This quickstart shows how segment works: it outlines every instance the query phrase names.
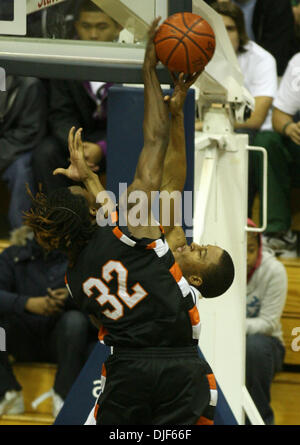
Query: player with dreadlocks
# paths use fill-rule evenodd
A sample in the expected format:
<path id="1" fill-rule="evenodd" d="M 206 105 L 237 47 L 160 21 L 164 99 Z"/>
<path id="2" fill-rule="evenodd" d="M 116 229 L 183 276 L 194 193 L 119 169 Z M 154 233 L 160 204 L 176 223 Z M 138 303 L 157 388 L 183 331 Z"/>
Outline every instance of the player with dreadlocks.
<path id="1" fill-rule="evenodd" d="M 62 188 L 54 191 L 48 197 L 39 191 L 34 198 L 29 190 L 32 201 L 32 207 L 31 211 L 27 212 L 25 222 L 32 228 L 35 233 L 37 242 L 46 250 L 60 249 L 69 255 L 70 266 L 72 266 L 83 248 L 90 240 L 96 230 L 97 226 L 94 219 L 91 219 L 90 211 L 85 198 L 77 194 L 72 194 L 68 188 Z"/>
<path id="2" fill-rule="evenodd" d="M 119 226 L 118 210 L 112 213 L 110 219 L 112 226 L 96 227 L 95 222 L 95 202 L 88 203 L 89 196 L 81 189 L 60 191 L 48 197 L 39 194 L 34 201 L 32 210 L 27 215 L 27 224 L 33 228 L 39 242 L 48 249 L 59 248 L 68 252 L 71 263 L 66 275 L 69 290 L 82 310 L 94 316 L 102 326 L 99 332 L 99 340 L 113 347 L 113 353 L 104 364 L 103 373 L 106 378 L 97 404 L 101 409 L 95 410 L 96 424 L 212 424 L 215 403 L 211 401 L 211 391 L 216 392 L 216 385 L 210 368 L 204 360 L 200 359 L 197 350 L 200 322 L 196 304 L 197 290 L 189 286 L 173 256 L 158 225 L 151 224 L 151 191 L 159 190 L 162 180 L 162 173 L 169 140 L 169 108 L 164 100 L 156 72 L 157 61 L 153 39 L 160 19 L 156 19 L 150 28 L 143 69 L 145 87 L 144 132 L 144 146 L 139 158 L 133 183 L 128 188 L 125 201 L 132 191 L 141 190 L 147 198 L 144 203 L 148 209 L 148 225 L 133 227 L 128 219 L 128 227 Z M 74 180 L 81 181 L 95 197 L 99 191 L 105 192 L 97 176 L 86 166 L 80 129 L 75 135 L 73 128 L 69 134 L 70 166 L 66 171 L 59 169 L 55 172 L 66 174 Z M 184 95 L 197 76 L 193 75 L 186 82 L 181 75 L 171 100 L 176 101 L 176 97 Z M 184 101 L 180 100 L 180 108 Z"/>

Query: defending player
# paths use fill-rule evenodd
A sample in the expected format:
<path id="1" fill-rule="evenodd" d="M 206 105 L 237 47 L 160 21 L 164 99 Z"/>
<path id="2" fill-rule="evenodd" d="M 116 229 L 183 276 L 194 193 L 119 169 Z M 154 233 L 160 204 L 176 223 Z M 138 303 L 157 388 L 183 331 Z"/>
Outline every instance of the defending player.
<path id="1" fill-rule="evenodd" d="M 199 320 L 193 292 L 184 278 L 170 251 L 158 226 L 151 226 L 120 228 L 117 223 L 117 213 L 112 216 L 115 226 L 97 227 L 91 221 L 85 198 L 66 189 L 49 197 L 37 196 L 32 212 L 27 216 L 27 223 L 33 228 L 40 243 L 48 248 L 59 248 L 68 252 L 70 260 L 67 277 L 70 290 L 81 309 L 95 316 L 103 325 L 100 337 L 106 344 L 114 347 L 113 353 L 105 364 L 106 384 L 99 401 L 99 409 L 96 415 L 98 424 L 179 424 L 212 423 L 213 407 L 211 403 L 211 390 L 215 392 L 215 382 L 209 366 L 199 358 L 197 351 Z M 134 180 L 128 191 L 143 190 L 148 197 L 152 190 L 159 190 L 162 178 L 162 168 L 168 144 L 169 132 L 168 108 L 164 102 L 155 69 L 157 63 L 153 39 L 158 21 L 156 20 L 151 28 L 144 66 L 145 95 L 144 146 L 139 159 Z M 80 133 L 78 131 L 70 146 L 71 164 L 68 173 L 79 179 L 84 179 L 85 186 L 91 191 L 99 191 L 99 183 L 86 166 L 83 155 Z"/>
<path id="2" fill-rule="evenodd" d="M 196 287 L 205 298 L 213 298 L 223 294 L 231 285 L 234 277 L 232 260 L 229 254 L 224 250 L 217 246 L 208 245 L 203 247 L 195 243 L 188 245 L 183 229 L 180 225 L 175 225 L 176 213 L 181 210 L 176 207 L 176 200 L 170 199 L 170 205 L 165 206 L 161 205 L 161 224 L 163 225 L 166 238 L 175 258 L 176 263 L 179 265 L 183 275 L 192 286 Z M 184 82 L 182 73 L 177 80 L 173 74 L 173 79 L 175 86 L 175 90 L 173 96 L 169 102 L 171 114 L 170 140 L 164 164 L 162 183 L 160 189 L 161 197 L 165 191 L 170 195 L 174 192 L 178 192 L 182 193 L 186 179 L 186 147 L 185 140 L 183 107 L 188 89 L 188 85 Z M 170 225 L 164 224 L 164 208 L 169 214 Z"/>

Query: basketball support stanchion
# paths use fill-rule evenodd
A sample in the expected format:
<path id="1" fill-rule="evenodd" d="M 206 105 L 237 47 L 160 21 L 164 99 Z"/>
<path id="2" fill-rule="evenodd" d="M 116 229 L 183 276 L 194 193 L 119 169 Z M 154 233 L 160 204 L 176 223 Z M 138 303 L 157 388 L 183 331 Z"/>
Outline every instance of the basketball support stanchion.
<path id="1" fill-rule="evenodd" d="M 235 122 L 243 123 L 249 116 L 249 111 L 254 108 L 254 100 L 244 86 L 244 80 L 222 19 L 219 15 L 202 0 L 193 0 L 193 12 L 202 16 L 213 28 L 217 42 L 215 55 L 197 82 L 199 93 L 198 107 L 200 119 L 203 123 L 203 132 L 196 132 L 195 142 L 194 187 L 194 241 L 201 244 L 216 244 L 227 250 L 232 257 L 235 267 L 235 278 L 232 286 L 223 296 L 209 300 L 201 299 L 198 305 L 202 326 L 199 346 L 211 366 L 222 391 L 238 423 L 244 424 L 246 415 L 252 424 L 263 425 L 263 421 L 245 386 L 246 334 L 246 304 L 247 282 L 246 270 L 247 246 L 247 231 L 261 232 L 266 228 L 267 190 L 267 154 L 264 148 L 248 146 L 249 139 L 247 134 L 235 134 L 234 129 Z M 264 159 L 264 207 L 263 226 L 253 230 L 247 227 L 248 205 L 248 159 L 249 149 L 262 151 Z"/>
<path id="2" fill-rule="evenodd" d="M 260 233 L 265 229 L 266 213 L 266 202 L 267 154 L 264 148 L 247 146 L 247 136 L 231 135 L 228 141 L 226 135 L 197 134 L 195 141 L 195 163 L 194 240 L 198 243 L 203 244 L 214 242 L 229 251 L 233 258 L 235 266 L 236 278 L 232 289 L 222 296 L 213 301 L 208 300 L 199 302 L 199 311 L 203 326 L 199 345 L 217 377 L 218 382 L 238 422 L 244 424 L 244 411 L 251 423 L 257 425 L 264 425 L 263 421 L 245 386 L 245 320 L 246 296 L 246 258 L 243 253 L 246 245 L 246 231 L 253 229 L 242 225 L 242 221 L 246 218 L 244 205 L 240 205 L 242 200 L 247 203 L 247 189 L 245 181 L 236 181 L 237 178 L 243 179 L 243 167 L 247 167 L 248 149 L 262 151 L 264 158 L 264 226 L 253 230 Z M 241 168 L 238 175 L 233 170 Z M 224 213 L 230 220 L 224 221 Z M 224 203 L 228 205 L 228 209 L 224 208 Z"/>

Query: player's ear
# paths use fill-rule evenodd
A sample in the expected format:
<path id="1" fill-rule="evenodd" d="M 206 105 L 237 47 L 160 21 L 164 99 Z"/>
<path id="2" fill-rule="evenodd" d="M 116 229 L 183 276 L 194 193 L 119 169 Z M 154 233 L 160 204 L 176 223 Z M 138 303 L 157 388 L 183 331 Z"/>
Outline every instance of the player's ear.
<path id="1" fill-rule="evenodd" d="M 194 275 L 190 276 L 189 276 L 188 280 L 189 284 L 191 284 L 193 286 L 197 287 L 201 286 L 201 285 L 203 282 L 202 278 L 198 276 Z"/>

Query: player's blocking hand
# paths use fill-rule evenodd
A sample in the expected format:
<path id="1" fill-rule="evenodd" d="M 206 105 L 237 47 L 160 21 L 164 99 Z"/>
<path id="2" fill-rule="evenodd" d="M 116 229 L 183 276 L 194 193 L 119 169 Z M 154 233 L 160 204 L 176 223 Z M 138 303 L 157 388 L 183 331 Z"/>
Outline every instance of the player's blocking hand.
<path id="1" fill-rule="evenodd" d="M 93 173 L 86 161 L 84 151 L 84 146 L 82 140 L 82 128 L 78 129 L 75 133 L 75 127 L 72 127 L 69 133 L 68 140 L 68 145 L 70 156 L 70 164 L 67 169 L 61 168 L 57 168 L 53 173 L 54 175 L 61 174 L 76 182 L 83 182 L 90 177 Z"/>

